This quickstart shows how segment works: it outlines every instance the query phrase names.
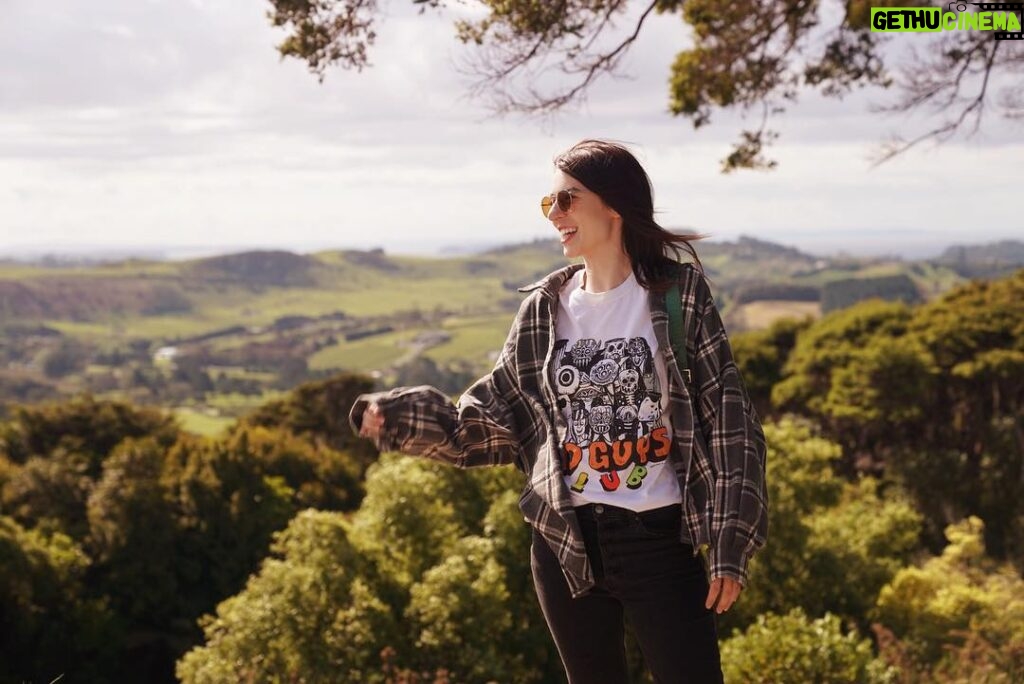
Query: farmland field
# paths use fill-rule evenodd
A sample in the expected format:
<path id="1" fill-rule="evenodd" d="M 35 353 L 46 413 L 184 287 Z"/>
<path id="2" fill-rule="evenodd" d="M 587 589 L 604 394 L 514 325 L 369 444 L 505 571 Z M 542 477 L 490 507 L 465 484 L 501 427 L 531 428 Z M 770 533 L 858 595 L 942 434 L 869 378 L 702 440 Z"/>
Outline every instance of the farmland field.
<path id="1" fill-rule="evenodd" d="M 567 264 L 556 240 L 539 240 L 474 254 L 440 257 L 392 255 L 379 250 L 332 250 L 303 255 L 279 251 L 249 252 L 182 261 L 130 260 L 114 263 L 64 265 L 0 263 L 0 328 L 5 334 L 0 350 L 0 400 L 18 400 L 81 393 L 172 407 L 190 430 L 209 435 L 288 387 L 338 372 L 366 373 L 386 383 L 402 376 L 401 369 L 419 357 L 429 363 L 408 366 L 414 377 L 448 377 L 454 387 L 469 375 L 489 371 L 525 295 L 516 290 Z M 773 299 L 773 293 L 798 292 L 801 299 L 836 282 L 884 276 L 907 276 L 924 300 L 933 299 L 965 280 L 947 263 L 880 258 L 818 257 L 750 237 L 731 243 L 701 241 L 696 244 L 729 332 L 764 328 L 780 318 L 821 317 L 821 302 Z"/>

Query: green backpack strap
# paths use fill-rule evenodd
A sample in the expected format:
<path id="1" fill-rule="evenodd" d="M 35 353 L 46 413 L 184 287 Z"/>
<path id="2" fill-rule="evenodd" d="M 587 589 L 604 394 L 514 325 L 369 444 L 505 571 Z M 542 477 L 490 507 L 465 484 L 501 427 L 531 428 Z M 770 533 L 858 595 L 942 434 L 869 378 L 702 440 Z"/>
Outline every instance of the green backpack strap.
<path id="1" fill-rule="evenodd" d="M 669 322 L 670 341 L 677 364 L 681 373 L 685 378 L 687 382 L 692 382 L 691 374 L 687 364 L 687 358 L 680 289 L 678 283 L 673 283 L 666 295 L 666 305 Z"/>

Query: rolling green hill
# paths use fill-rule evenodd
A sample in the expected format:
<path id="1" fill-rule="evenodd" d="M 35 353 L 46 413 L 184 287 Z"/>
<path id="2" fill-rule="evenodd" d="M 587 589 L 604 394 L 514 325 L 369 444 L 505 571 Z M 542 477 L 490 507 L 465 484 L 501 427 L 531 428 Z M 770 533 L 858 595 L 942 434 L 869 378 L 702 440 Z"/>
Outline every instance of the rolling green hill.
<path id="1" fill-rule="evenodd" d="M 438 258 L 391 255 L 381 250 L 337 250 L 301 255 L 283 251 L 254 251 L 186 261 L 129 261 L 69 267 L 0 262 L 0 400 L 32 401 L 58 395 L 81 392 L 177 407 L 210 430 L 217 417 L 237 415 L 301 381 L 346 369 L 372 373 L 385 384 L 395 379 L 401 366 L 419 357 L 457 378 L 487 372 L 522 298 L 516 289 L 566 264 L 556 239 L 512 245 L 465 256 Z M 867 296 L 918 301 L 934 298 L 965 279 L 965 274 L 1005 269 L 1022 260 L 1019 242 L 989 250 L 963 247 L 932 262 L 817 257 L 789 247 L 745 237 L 733 242 L 698 241 L 697 247 L 730 332 L 767 326 L 779 317 L 820 316 L 821 306 L 845 306 Z"/>

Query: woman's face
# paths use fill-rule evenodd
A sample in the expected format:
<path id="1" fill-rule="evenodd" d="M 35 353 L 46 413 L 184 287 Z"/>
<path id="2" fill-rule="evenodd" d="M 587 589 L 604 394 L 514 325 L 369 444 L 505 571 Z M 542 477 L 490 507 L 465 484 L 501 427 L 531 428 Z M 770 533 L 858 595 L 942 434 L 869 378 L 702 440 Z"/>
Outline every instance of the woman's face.
<path id="1" fill-rule="evenodd" d="M 576 179 L 562 171 L 556 169 L 551 194 L 564 190 L 570 191 L 573 197 L 569 212 L 563 212 L 555 202 L 548 214 L 548 218 L 559 232 L 564 255 L 569 258 L 595 256 L 606 251 L 621 251 L 621 219 L 617 212 L 606 205 L 600 197 L 588 189 Z"/>

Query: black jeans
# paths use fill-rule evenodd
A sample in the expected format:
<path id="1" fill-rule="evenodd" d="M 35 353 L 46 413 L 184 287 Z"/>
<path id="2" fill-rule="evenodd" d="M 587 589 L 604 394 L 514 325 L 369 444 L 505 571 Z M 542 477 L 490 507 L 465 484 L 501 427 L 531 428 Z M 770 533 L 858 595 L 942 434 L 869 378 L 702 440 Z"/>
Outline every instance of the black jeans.
<path id="1" fill-rule="evenodd" d="M 720 684 L 722 680 L 715 613 L 704 606 L 708 591 L 708 581 L 702 560 L 693 555 L 693 548 L 680 542 L 681 515 L 678 505 L 638 513 L 613 506 L 593 504 L 576 508 L 597 584 L 588 594 L 573 600 L 556 556 L 540 535 L 534 531 L 531 558 L 534 581 L 540 604 L 571 684 L 629 684 L 624 645 L 624 618 L 630 620 L 649 670 L 658 684 Z"/>

